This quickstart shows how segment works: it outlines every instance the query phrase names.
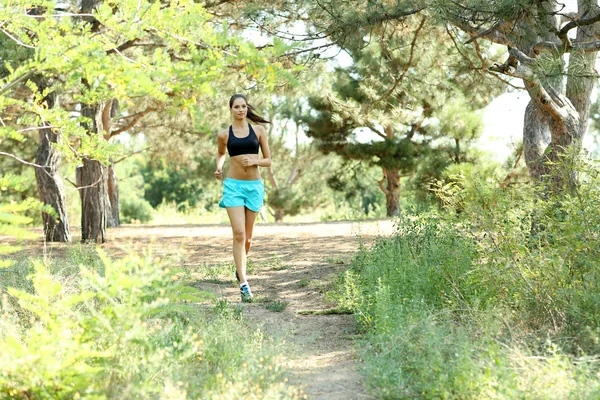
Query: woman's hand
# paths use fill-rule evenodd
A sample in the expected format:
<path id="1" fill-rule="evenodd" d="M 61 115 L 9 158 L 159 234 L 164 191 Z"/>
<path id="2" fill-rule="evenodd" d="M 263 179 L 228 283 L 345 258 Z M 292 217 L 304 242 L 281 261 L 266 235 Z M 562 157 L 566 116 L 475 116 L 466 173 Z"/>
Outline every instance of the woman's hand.
<path id="1" fill-rule="evenodd" d="M 221 180 L 222 178 L 222 171 L 221 169 L 217 169 L 214 173 L 214 175 L 217 180 Z"/>
<path id="2" fill-rule="evenodd" d="M 256 161 L 255 159 L 250 157 L 251 156 L 242 156 L 240 162 L 241 160 L 241 165 L 245 167 L 256 165 L 255 162 Z"/>

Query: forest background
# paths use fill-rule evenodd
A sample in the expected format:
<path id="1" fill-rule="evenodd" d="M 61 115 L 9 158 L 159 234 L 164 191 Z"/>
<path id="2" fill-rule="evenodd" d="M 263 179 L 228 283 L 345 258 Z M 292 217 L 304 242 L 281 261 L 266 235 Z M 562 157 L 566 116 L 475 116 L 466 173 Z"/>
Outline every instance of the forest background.
<path id="1" fill-rule="evenodd" d="M 398 232 L 369 248 L 357 248 L 356 256 L 330 294 L 341 311 L 354 313 L 362 334 L 365 386 L 378 398 L 555 398 L 592 398 L 599 395 L 600 318 L 598 133 L 600 126 L 596 64 L 600 41 L 600 6 L 593 0 L 411 1 L 368 0 L 276 1 L 99 1 L 2 0 L 0 12 L 0 235 L 22 239 L 32 238 L 31 226 L 43 226 L 45 242 L 104 243 L 119 224 L 178 224 L 228 222 L 218 206 L 220 182 L 214 180 L 215 133 L 229 125 L 227 102 L 232 93 L 244 92 L 260 113 L 274 122 L 267 126 L 274 166 L 263 173 L 267 194 L 263 221 L 323 221 L 396 217 Z M 241 381 L 257 382 L 251 396 L 276 398 L 297 395 L 277 373 L 263 381 L 265 368 L 278 366 L 258 337 L 241 337 L 243 351 L 227 347 L 224 358 L 203 345 L 213 339 L 226 349 L 228 338 L 215 332 L 233 332 L 242 312 L 218 301 L 216 317 L 186 303 L 202 301 L 204 294 L 143 258 L 108 259 L 101 251 L 73 252 L 70 260 L 18 259 L 9 255 L 20 251 L 13 241 L 0 245 L 2 275 L 0 394 L 20 398 L 154 396 L 165 390 L 164 382 L 188 381 L 185 391 L 168 383 L 172 396 L 234 396 Z M 506 113 L 499 131 L 514 138 L 510 121 L 523 121 L 520 141 L 485 150 L 485 110 L 509 92 L 527 100 L 521 112 Z M 251 372 L 239 370 L 247 355 L 253 360 Z M 191 312 L 207 326 L 190 325 Z M 148 374 L 169 378 L 146 381 Z"/>

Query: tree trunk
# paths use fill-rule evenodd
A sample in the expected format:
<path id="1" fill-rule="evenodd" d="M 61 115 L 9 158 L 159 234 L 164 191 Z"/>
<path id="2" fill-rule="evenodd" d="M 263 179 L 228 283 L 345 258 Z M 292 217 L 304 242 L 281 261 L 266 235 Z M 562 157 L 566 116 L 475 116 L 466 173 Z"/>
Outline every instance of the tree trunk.
<path id="1" fill-rule="evenodd" d="M 588 128 L 591 102 L 591 94 L 597 80 L 597 73 L 594 68 L 596 59 L 598 55 L 598 51 L 589 52 L 587 53 L 581 51 L 570 53 L 569 71 L 566 90 L 566 94 L 576 110 L 579 114 L 580 120 L 579 130 L 573 138 L 577 141 L 582 140 Z M 588 26 L 579 26 L 577 29 L 577 35 L 574 43 L 590 41 L 590 37 L 597 37 L 598 32 L 598 23 Z M 597 7 L 597 1 L 585 0 L 578 0 L 578 8 L 580 17 L 584 16 Z"/>
<path id="2" fill-rule="evenodd" d="M 543 112 L 537 107 L 533 101 L 530 101 L 525 111 L 523 131 L 523 149 L 525 161 L 529 171 L 530 176 L 536 181 L 540 181 L 543 174 L 543 155 L 546 148 L 550 142 L 550 136 L 547 118 Z"/>
<path id="3" fill-rule="evenodd" d="M 91 242 L 104 243 L 106 239 L 106 230 L 109 212 L 108 197 L 108 168 L 98 161 L 84 158 L 82 166 L 77 169 L 77 184 L 79 188 L 82 205 L 81 225 L 82 235 L 82 242 Z M 84 105 L 82 109 L 82 116 L 90 118 L 91 122 L 86 127 L 89 135 L 98 134 L 98 122 L 101 117 L 101 113 L 102 107 L 97 104 L 93 105 Z"/>
<path id="4" fill-rule="evenodd" d="M 107 204 L 108 208 L 107 213 L 108 218 L 107 223 L 107 227 L 116 227 L 120 226 L 119 209 L 119 195 L 118 180 L 114 168 L 114 164 L 112 161 L 108 168 L 107 173 L 108 173 L 107 186 L 108 199 Z"/>
<path id="5" fill-rule="evenodd" d="M 566 103 L 563 107 L 567 112 L 564 118 L 560 119 L 555 118 L 550 120 L 551 142 L 545 152 L 549 162 L 545 164 L 545 171 L 549 178 L 549 183 L 553 192 L 558 193 L 565 189 L 573 189 L 577 186 L 578 178 L 578 173 L 570 159 L 565 156 L 570 148 L 570 155 L 578 155 L 581 148 L 581 141 L 588 129 L 592 90 L 597 79 L 594 67 L 598 52 L 594 51 L 586 53 L 582 51 L 574 51 L 570 53 L 566 89 L 566 98 L 561 102 Z M 587 26 L 578 26 L 575 43 L 588 41 L 590 37 L 594 37 L 597 24 Z M 595 1 L 585 0 L 578 0 L 578 11 L 581 18 L 597 6 Z"/>
<path id="6" fill-rule="evenodd" d="M 460 139 L 456 138 L 455 139 L 455 150 L 454 148 L 455 156 L 454 162 L 457 164 L 461 163 L 460 162 Z"/>
<path id="7" fill-rule="evenodd" d="M 273 217 L 274 217 L 276 223 L 279 223 L 283 221 L 284 214 L 282 209 L 274 209 Z"/>
<path id="8" fill-rule="evenodd" d="M 386 180 L 386 187 L 384 192 L 386 196 L 386 200 L 387 216 L 395 216 L 399 215 L 401 209 L 400 206 L 400 193 L 399 195 L 400 180 L 399 173 L 398 169 L 394 168 L 395 169 L 384 169 L 384 172 Z"/>
<path id="9" fill-rule="evenodd" d="M 89 242 L 104 243 L 106 239 L 106 231 L 108 215 L 107 210 L 108 210 L 107 201 L 108 197 L 107 190 L 107 182 L 108 168 L 97 160 L 83 159 L 83 166 L 77 168 L 77 184 L 79 188 L 82 207 L 81 222 L 82 238 L 82 242 Z"/>
<path id="10" fill-rule="evenodd" d="M 44 204 L 51 205 L 58 215 L 58 219 L 46 213 L 42 213 L 43 222 L 44 228 L 45 240 L 51 242 L 71 242 L 71 236 L 67 214 L 66 199 L 65 188 L 58 172 L 62 155 L 52 147 L 52 143 L 57 143 L 60 137 L 54 133 L 51 128 L 46 127 L 39 130 L 40 141 L 37 152 L 36 159 L 36 163 L 44 167 L 35 169 L 36 180 L 40 199 Z M 54 93 L 50 93 L 45 99 L 49 108 L 53 108 L 56 104 L 58 96 Z"/>

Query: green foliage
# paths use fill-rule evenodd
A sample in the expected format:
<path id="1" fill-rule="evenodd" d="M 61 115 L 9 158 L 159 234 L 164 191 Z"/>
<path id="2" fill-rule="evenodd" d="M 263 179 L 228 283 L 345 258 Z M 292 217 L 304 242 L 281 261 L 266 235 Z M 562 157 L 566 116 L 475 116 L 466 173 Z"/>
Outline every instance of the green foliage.
<path id="1" fill-rule="evenodd" d="M 140 167 L 139 156 L 134 159 L 126 159 L 115 165 L 115 172 L 118 178 L 119 190 L 119 205 L 120 217 L 122 221 L 128 223 L 134 221 L 142 223 L 146 223 L 152 220 L 154 210 L 150 203 L 144 198 L 144 178 L 140 171 Z"/>
<path id="2" fill-rule="evenodd" d="M 52 207 L 45 205 L 38 200 L 31 198 L 26 198 L 20 201 L 15 201 L 4 195 L 10 193 L 17 193 L 26 190 L 29 185 L 26 177 L 16 176 L 10 174 L 0 175 L 0 194 L 2 194 L 2 200 L 0 200 L 0 235 L 12 237 L 20 241 L 24 239 L 31 239 L 37 236 L 32 232 L 24 228 L 34 220 L 27 215 L 35 212 L 39 213 L 44 212 L 52 216 L 58 216 Z M 10 254 L 20 250 L 20 246 L 0 245 L 0 255 Z M 11 260 L 0 259 L 0 269 L 12 265 Z"/>
<path id="3" fill-rule="evenodd" d="M 148 201 L 143 198 L 130 194 L 130 192 L 123 191 L 124 195 L 120 197 L 120 216 L 123 221 L 132 222 L 146 223 L 152 220 L 154 210 Z"/>
<path id="4" fill-rule="evenodd" d="M 331 7 L 329 19 L 338 19 L 352 26 L 346 35 L 338 38 L 336 43 L 349 53 L 353 60 L 352 66 L 337 69 L 332 88 L 310 98 L 311 112 L 305 115 L 305 121 L 309 128 L 307 134 L 325 154 L 336 153 L 346 160 L 358 160 L 394 174 L 411 175 L 420 168 L 438 176 L 447 164 L 466 161 L 470 143 L 479 135 L 483 127 L 481 116 L 476 110 L 486 105 L 499 90 L 499 84 L 473 71 L 472 62 L 465 57 L 449 30 L 439 28 L 425 16 L 411 17 L 405 15 L 396 19 L 392 15 L 401 9 L 408 10 L 409 4 L 385 5 L 381 2 L 368 2 L 361 7 L 342 11 L 334 8 L 343 2 L 333 0 L 324 3 L 321 7 Z M 397 195 L 398 183 L 388 182 L 385 190 Z M 397 209 L 395 205 L 387 204 L 390 210 Z M 389 203 L 396 197 L 386 196 Z"/>
<path id="5" fill-rule="evenodd" d="M 270 311 L 275 312 L 284 312 L 287 307 L 289 303 L 280 300 L 277 300 L 273 301 L 269 301 L 265 303 L 265 308 Z"/>
<path id="6" fill-rule="evenodd" d="M 313 81 L 314 73 L 321 73 L 326 76 L 325 71 L 318 70 L 300 75 L 298 79 L 302 80 L 303 86 L 286 90 L 285 94 L 271 101 L 265 112 L 273 122 L 268 129 L 269 144 L 271 151 L 271 156 L 274 167 L 266 171 L 269 175 L 265 182 L 266 195 L 265 204 L 276 222 L 281 222 L 284 218 L 300 215 L 316 209 L 327 201 L 327 191 L 323 191 L 322 177 L 324 173 L 328 175 L 334 161 L 329 158 L 322 157 L 314 145 L 303 140 L 303 133 L 304 127 L 300 117 L 307 108 L 306 97 L 309 93 L 313 93 L 319 89 L 318 83 Z"/>
<path id="7" fill-rule="evenodd" d="M 309 286 L 310 284 L 310 280 L 307 278 L 302 278 L 298 283 L 299 287 L 304 288 Z"/>
<path id="8" fill-rule="evenodd" d="M 197 168 L 192 168 L 186 165 L 181 165 L 175 161 L 163 158 L 159 158 L 147 163 L 140 168 L 144 183 L 144 198 L 149 202 L 152 207 L 156 207 L 163 202 L 175 202 L 180 210 L 185 210 L 190 207 L 195 207 L 197 203 L 201 201 L 205 194 L 203 181 L 199 175 Z"/>
<path id="9" fill-rule="evenodd" d="M 450 213 L 439 216 L 407 216 L 398 220 L 396 234 L 358 252 L 349 270 L 345 272 L 334 294 L 341 308 L 353 310 L 366 336 L 360 345 L 367 385 L 377 398 L 472 399 L 486 398 L 563 399 L 595 398 L 600 395 L 599 365 L 597 359 L 600 349 L 600 279 L 598 275 L 599 239 L 596 228 L 600 222 L 600 176 L 597 162 L 582 161 L 576 165 L 581 183 L 574 191 L 532 201 L 533 189 L 517 185 L 497 188 L 500 171 L 457 166 L 436 189 Z"/>
<path id="10" fill-rule="evenodd" d="M 457 306 L 468 306 L 476 301 L 476 295 L 468 292 L 468 274 L 471 270 L 476 251 L 475 243 L 465 238 L 457 231 L 435 220 L 419 219 L 403 219 L 398 222 L 398 232 L 393 240 L 382 239 L 375 244 L 371 252 L 360 252 L 355 260 L 351 272 L 346 273 L 350 292 L 342 296 L 342 305 L 351 309 L 360 308 L 359 320 L 366 327 L 382 333 L 393 331 L 396 321 L 384 316 L 393 314 L 393 309 L 385 309 L 410 301 L 422 302 L 425 307 L 441 307 L 446 304 L 453 304 Z M 354 293 L 354 288 L 360 287 L 361 294 Z M 360 297 L 360 304 L 355 303 Z"/>
<path id="11" fill-rule="evenodd" d="M 293 187 L 285 187 L 281 188 L 276 188 L 269 190 L 267 200 L 268 206 L 276 210 L 284 210 L 284 214 L 287 215 L 292 216 L 300 214 L 305 208 L 313 204 L 313 200 L 308 196 L 300 192 L 301 189 Z"/>
<path id="12" fill-rule="evenodd" d="M 106 138 L 126 129 L 131 122 L 139 122 L 131 117 L 157 113 L 161 128 L 176 118 L 194 121 L 187 129 L 196 133 L 197 128 L 210 126 L 199 111 L 224 88 L 232 91 L 241 85 L 259 85 L 261 90 L 270 90 L 277 80 L 292 78 L 279 62 L 270 62 L 288 50 L 289 46 L 281 42 L 259 50 L 206 11 L 203 4 L 192 1 L 160 4 L 153 1 L 85 2 L 80 5 L 72 2 L 50 2 L 43 0 L 10 0 L 2 4 L 0 20 L 5 21 L 0 39 L 0 113 L 3 117 L 0 129 L 0 141 L 7 152 L 13 151 L 23 159 L 32 159 L 19 147 L 4 147 L 5 141 L 22 142 L 26 131 L 46 123 L 59 136 L 55 147 L 69 163 L 86 158 L 96 159 L 106 164 L 110 158 L 120 153 L 122 148 Z M 126 219 L 148 220 L 149 207 L 136 196 L 130 195 L 123 207 Z M 105 106 L 115 99 L 119 101 L 120 109 L 116 115 L 107 116 Z M 90 118 L 83 117 L 87 109 L 95 112 Z M 61 101 L 48 101 L 50 94 Z M 133 212 L 135 207 L 141 207 L 140 212 Z M 11 165 L 11 172 L 18 173 Z M 195 200 L 195 193 L 188 198 Z"/>
<path id="13" fill-rule="evenodd" d="M 15 275 L 10 281 L 2 280 L 2 313 L 0 317 L 0 397 L 53 399 L 66 398 L 232 398 L 236 393 L 255 398 L 292 398 L 296 390 L 283 384 L 281 370 L 275 363 L 273 348 L 266 338 L 246 324 L 239 313 L 231 313 L 227 304 L 217 304 L 215 312 L 207 313 L 189 303 L 207 299 L 207 294 L 180 282 L 165 264 L 149 255 L 142 258 L 132 255 L 116 261 L 109 260 L 103 253 L 84 249 L 72 252 L 68 261 L 42 260 L 24 261 L 1 272 Z"/>
<path id="14" fill-rule="evenodd" d="M 327 185 L 334 190 L 334 200 L 339 211 L 344 208 L 339 206 L 340 202 L 346 203 L 350 209 L 354 210 L 356 215 L 360 210 L 365 217 L 383 217 L 385 200 L 385 195 L 372 183 L 381 179 L 381 172 L 379 168 L 375 167 L 370 167 L 362 163 L 343 162 L 336 170 L 334 174 L 327 179 Z"/>

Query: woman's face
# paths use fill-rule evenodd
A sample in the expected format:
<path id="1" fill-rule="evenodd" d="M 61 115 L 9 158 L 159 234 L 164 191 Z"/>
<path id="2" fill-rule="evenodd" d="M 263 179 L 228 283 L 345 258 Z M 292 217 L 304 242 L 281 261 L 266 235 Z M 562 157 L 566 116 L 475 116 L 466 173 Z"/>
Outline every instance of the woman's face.
<path id="1" fill-rule="evenodd" d="M 242 98 L 241 97 L 234 100 L 230 110 L 234 119 L 243 119 L 246 117 L 247 111 L 247 106 L 246 101 Z"/>

